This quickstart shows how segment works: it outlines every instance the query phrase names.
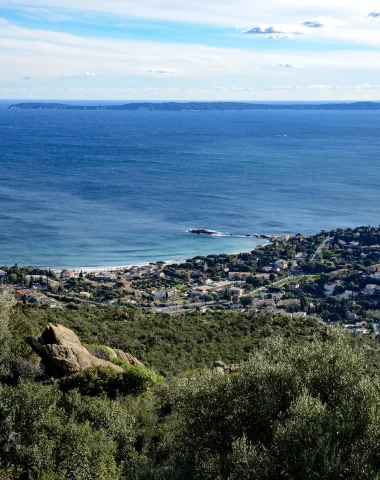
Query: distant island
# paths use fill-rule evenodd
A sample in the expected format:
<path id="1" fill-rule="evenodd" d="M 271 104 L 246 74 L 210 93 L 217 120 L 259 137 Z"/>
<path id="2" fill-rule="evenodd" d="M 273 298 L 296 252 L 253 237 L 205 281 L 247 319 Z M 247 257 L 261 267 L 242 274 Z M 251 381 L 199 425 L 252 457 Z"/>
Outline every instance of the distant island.
<path id="1" fill-rule="evenodd" d="M 7 108 L 13 110 L 33 110 L 37 109 L 62 110 L 111 110 L 144 111 L 234 111 L 257 110 L 359 110 L 380 110 L 380 103 L 374 102 L 331 103 L 317 104 L 262 104 L 242 102 L 165 102 L 155 103 L 149 102 L 129 103 L 122 105 L 108 105 L 90 106 L 72 105 L 60 103 L 26 102 L 11 105 Z"/>

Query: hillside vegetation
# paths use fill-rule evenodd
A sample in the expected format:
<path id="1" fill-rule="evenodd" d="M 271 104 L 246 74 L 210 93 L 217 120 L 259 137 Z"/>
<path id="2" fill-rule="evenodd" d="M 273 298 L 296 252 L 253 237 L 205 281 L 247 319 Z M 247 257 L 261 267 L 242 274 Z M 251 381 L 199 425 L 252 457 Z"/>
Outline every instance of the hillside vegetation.
<path id="1" fill-rule="evenodd" d="M 327 328 L 320 323 L 288 318 L 256 316 L 226 312 L 172 316 L 147 314 L 120 308 L 90 308 L 77 311 L 53 310 L 40 307 L 14 306 L 0 298 L 0 479 L 82 480 L 283 479 L 380 479 L 380 378 L 378 366 L 379 345 L 377 340 L 357 337 L 337 327 Z M 105 368 L 96 368 L 61 379 L 49 379 L 40 369 L 39 360 L 25 341 L 26 336 L 40 334 L 48 322 L 62 324 L 74 330 L 91 351 L 106 352 L 105 345 L 130 352 L 144 362 L 153 372 L 149 375 L 144 368 L 127 366 L 120 362 L 123 373 Z M 212 367 L 215 360 L 236 364 L 231 375 Z"/>

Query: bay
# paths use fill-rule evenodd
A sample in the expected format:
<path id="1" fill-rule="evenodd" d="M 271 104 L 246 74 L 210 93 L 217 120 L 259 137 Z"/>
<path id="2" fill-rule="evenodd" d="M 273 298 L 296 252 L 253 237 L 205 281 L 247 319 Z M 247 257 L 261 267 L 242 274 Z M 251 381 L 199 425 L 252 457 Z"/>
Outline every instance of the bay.
<path id="1" fill-rule="evenodd" d="M 259 241 L 246 237 L 206 237 L 189 234 L 188 229 L 201 228 L 236 234 L 315 234 L 318 230 L 379 223 L 380 141 L 379 130 L 380 112 L 352 111 L 146 112 L 37 110 L 23 111 L 0 109 L 0 265 L 18 264 L 51 267 L 91 267 L 133 264 L 160 260 L 181 259 L 203 254 L 246 251 L 254 248 Z"/>

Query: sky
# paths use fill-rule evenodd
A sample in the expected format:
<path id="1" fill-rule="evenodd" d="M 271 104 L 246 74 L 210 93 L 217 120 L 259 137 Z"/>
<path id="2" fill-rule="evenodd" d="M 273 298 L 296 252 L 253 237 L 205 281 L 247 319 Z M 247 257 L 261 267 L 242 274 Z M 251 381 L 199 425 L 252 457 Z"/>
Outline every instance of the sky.
<path id="1" fill-rule="evenodd" d="M 310 101 L 378 100 L 380 95 L 380 0 L 149 0 L 0 0 L 0 99 L 135 100 L 211 100 Z"/>

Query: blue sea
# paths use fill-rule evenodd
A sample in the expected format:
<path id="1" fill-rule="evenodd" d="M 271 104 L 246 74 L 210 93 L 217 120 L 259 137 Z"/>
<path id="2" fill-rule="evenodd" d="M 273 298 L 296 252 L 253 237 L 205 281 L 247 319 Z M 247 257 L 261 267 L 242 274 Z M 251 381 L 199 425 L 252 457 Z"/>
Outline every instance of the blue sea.
<path id="1" fill-rule="evenodd" d="M 10 110 L 0 107 L 0 265 L 33 265 L 45 267 L 91 267 L 133 264 L 161 260 L 185 259 L 200 254 L 241 252 L 252 249 L 260 242 L 252 238 L 223 236 L 211 237 L 194 235 L 186 231 L 192 228 L 210 229 L 229 234 L 312 234 L 324 229 L 380 223 L 380 112 L 362 111 L 328 111 L 161 112 Z"/>

